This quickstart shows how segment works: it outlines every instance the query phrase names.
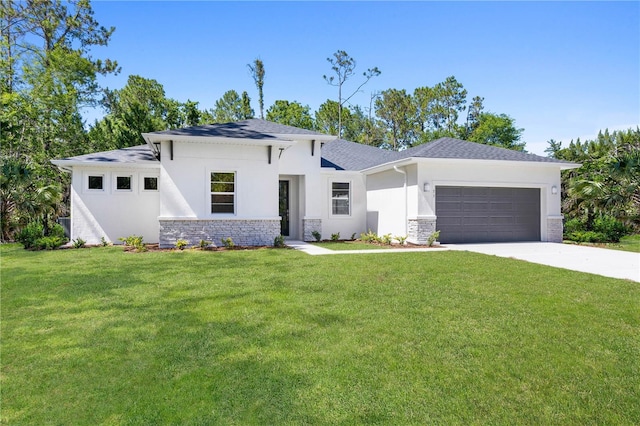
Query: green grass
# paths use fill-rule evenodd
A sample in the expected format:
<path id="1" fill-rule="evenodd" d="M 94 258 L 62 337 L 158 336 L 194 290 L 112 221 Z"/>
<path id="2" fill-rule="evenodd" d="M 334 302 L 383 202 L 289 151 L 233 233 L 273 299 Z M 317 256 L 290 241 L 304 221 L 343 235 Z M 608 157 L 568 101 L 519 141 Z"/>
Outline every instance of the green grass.
<path id="1" fill-rule="evenodd" d="M 619 243 L 615 243 L 607 244 L 607 248 L 611 248 L 614 249 L 627 251 L 640 253 L 640 235 L 630 235 L 622 238 Z"/>
<path id="2" fill-rule="evenodd" d="M 325 241 L 321 242 L 315 242 L 311 244 L 331 250 L 341 251 L 344 250 L 372 250 L 394 248 L 390 245 L 386 246 L 366 243 L 361 241 L 339 241 L 335 242 L 329 241 Z"/>
<path id="3" fill-rule="evenodd" d="M 2 422 L 9 424 L 221 424 L 225 425 L 268 424 L 640 424 L 640 287 L 638 283 L 557 269 L 514 260 L 456 251 L 338 256 L 309 256 L 292 250 L 214 251 L 125 253 L 118 247 L 28 253 L 15 246 L 2 246 L 1 362 Z"/>

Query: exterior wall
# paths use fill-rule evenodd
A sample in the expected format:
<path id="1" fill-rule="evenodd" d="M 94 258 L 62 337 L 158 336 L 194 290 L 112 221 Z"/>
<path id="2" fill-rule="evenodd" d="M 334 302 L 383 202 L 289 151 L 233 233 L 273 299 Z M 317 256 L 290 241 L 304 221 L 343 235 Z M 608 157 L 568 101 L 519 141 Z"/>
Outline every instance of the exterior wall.
<path id="1" fill-rule="evenodd" d="M 417 172 L 418 217 L 436 218 L 435 203 L 435 192 L 438 186 L 474 186 L 540 188 L 541 198 L 541 241 L 561 241 L 562 235 L 562 223 L 560 193 L 552 194 L 552 187 L 560 188 L 560 173 L 559 166 L 553 164 L 537 163 L 531 164 L 465 160 L 425 160 L 419 162 Z M 424 183 L 429 183 L 430 189 L 424 192 Z"/>
<path id="2" fill-rule="evenodd" d="M 417 207 L 416 196 L 417 190 L 415 182 L 416 169 L 414 165 L 406 167 L 397 167 L 407 174 L 406 175 L 392 169 L 369 175 L 366 182 L 367 198 L 367 228 L 379 235 L 391 234 L 393 236 L 410 236 L 409 219 L 415 219 Z"/>
<path id="3" fill-rule="evenodd" d="M 366 207 L 367 199 L 365 182 L 365 178 L 360 172 L 326 170 L 322 170 L 321 177 L 321 190 L 313 196 L 322 204 L 321 223 L 321 229 L 319 229 L 323 239 L 330 239 L 332 234 L 340 233 L 340 239 L 349 239 L 354 233 L 358 238 L 362 232 L 366 232 L 366 220 L 367 214 Z M 350 215 L 333 215 L 331 199 L 332 197 L 332 182 L 349 182 L 351 191 L 350 208 Z M 315 241 L 313 237 L 309 238 L 305 232 L 305 240 L 310 241 Z"/>
<path id="4" fill-rule="evenodd" d="M 275 238 L 280 234 L 280 221 L 276 219 L 269 220 L 233 219 L 200 220 L 180 219 L 162 220 L 160 222 L 160 247 L 166 248 L 175 247 L 177 239 L 184 239 L 192 246 L 199 245 L 201 240 L 209 241 L 217 246 L 222 246 L 222 240 L 231 237 L 235 245 L 243 246 L 272 246 Z"/>
<path id="5" fill-rule="evenodd" d="M 322 235 L 322 219 L 303 219 L 303 241 L 317 241 L 313 233 L 318 231 Z"/>
<path id="6" fill-rule="evenodd" d="M 133 235 L 142 235 L 145 242 L 158 243 L 158 221 L 160 198 L 159 191 L 144 191 L 143 186 L 143 177 L 159 177 L 159 170 L 155 168 L 138 168 L 134 167 L 126 168 L 102 167 L 74 167 L 72 175 L 71 194 L 71 239 L 81 238 L 89 244 L 99 244 L 103 236 L 108 242 L 118 243 L 118 238 Z M 117 176 L 132 176 L 132 191 L 116 191 L 115 181 Z M 88 175 L 103 175 L 103 190 L 88 190 Z M 157 187 L 161 188 L 162 184 L 159 179 Z"/>
<path id="7" fill-rule="evenodd" d="M 408 221 L 408 236 L 407 241 L 414 244 L 418 244 L 423 245 L 427 244 L 429 238 L 436 230 L 436 222 L 435 218 L 410 218 Z"/>

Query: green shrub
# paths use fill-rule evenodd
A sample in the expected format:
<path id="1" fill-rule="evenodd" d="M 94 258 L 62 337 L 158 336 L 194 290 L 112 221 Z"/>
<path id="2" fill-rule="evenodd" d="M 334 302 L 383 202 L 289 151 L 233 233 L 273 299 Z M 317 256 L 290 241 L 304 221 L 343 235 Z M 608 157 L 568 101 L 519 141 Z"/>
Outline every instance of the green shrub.
<path id="1" fill-rule="evenodd" d="M 321 238 L 321 233 L 317 231 L 312 231 L 312 236 L 317 240 L 315 241 L 320 242 L 322 237 Z"/>
<path id="2" fill-rule="evenodd" d="M 390 234 L 386 234 L 378 238 L 378 242 L 383 244 L 386 245 L 391 245 L 393 240 L 391 234 L 389 233 Z"/>
<path id="3" fill-rule="evenodd" d="M 356 233 L 352 233 L 350 240 L 353 241 L 357 240 L 356 239 Z"/>
<path id="4" fill-rule="evenodd" d="M 438 239 L 440 235 L 440 231 L 438 230 L 437 230 L 428 237 L 427 243 L 429 247 L 432 247 L 434 244 Z"/>
<path id="5" fill-rule="evenodd" d="M 178 239 L 175 244 L 176 248 L 177 248 L 182 251 L 183 250 L 188 246 L 188 241 L 187 241 L 183 239 Z"/>
<path id="6" fill-rule="evenodd" d="M 203 239 L 201 239 L 199 245 L 199 246 L 201 249 L 205 249 L 209 247 L 211 244 L 211 242 Z"/>
<path id="7" fill-rule="evenodd" d="M 86 241 L 80 238 L 74 240 L 72 240 L 74 249 L 75 248 L 78 249 L 85 247 L 86 243 Z"/>
<path id="8" fill-rule="evenodd" d="M 102 237 L 101 238 L 101 244 L 104 248 L 105 247 L 109 246 L 110 243 L 108 242 L 104 236 Z"/>
<path id="9" fill-rule="evenodd" d="M 367 230 L 369 231 L 365 233 L 361 233 L 361 241 L 371 243 L 378 242 L 379 240 L 378 235 L 371 231 L 371 230 Z"/>
<path id="10" fill-rule="evenodd" d="M 130 247 L 134 250 L 140 252 L 148 251 L 147 250 L 146 244 L 143 243 L 143 236 L 131 235 L 127 237 L 120 237 L 119 240 L 123 242 L 125 246 Z"/>
<path id="11" fill-rule="evenodd" d="M 67 240 L 64 228 L 63 226 L 57 223 L 55 223 L 49 226 L 49 233 L 47 236 L 57 237 L 62 239 L 66 241 Z"/>
<path id="12" fill-rule="evenodd" d="M 34 247 L 35 249 L 40 250 L 46 249 L 47 250 L 53 250 L 61 246 L 67 242 L 66 238 L 62 238 L 58 236 L 46 236 L 48 237 L 43 237 L 37 240 Z"/>
<path id="13" fill-rule="evenodd" d="M 331 241 L 335 242 L 339 241 L 340 237 L 340 233 L 339 232 L 337 233 L 332 233 L 331 236 Z"/>
<path id="14" fill-rule="evenodd" d="M 274 247 L 280 248 L 285 247 L 285 239 L 283 235 L 279 235 L 275 237 L 274 242 Z"/>
<path id="15" fill-rule="evenodd" d="M 574 233 L 572 232 L 582 231 L 586 230 L 586 226 L 585 224 L 581 219 L 577 218 L 572 218 L 574 219 L 567 220 L 564 224 L 564 233 L 567 234 Z"/>
<path id="16" fill-rule="evenodd" d="M 567 239 L 575 242 L 594 243 L 607 242 L 607 236 L 601 232 L 589 231 L 574 231 L 574 232 L 567 234 Z"/>
<path id="17" fill-rule="evenodd" d="M 401 245 L 405 245 L 406 241 L 408 237 L 406 236 L 394 236 L 394 239 Z"/>
<path id="18" fill-rule="evenodd" d="M 235 247 L 235 243 L 233 241 L 231 237 L 229 237 L 221 239 L 221 241 L 225 248 L 229 249 L 233 249 Z"/>
<path id="19" fill-rule="evenodd" d="M 25 249 L 35 248 L 36 242 L 40 239 L 44 237 L 43 226 L 39 223 L 35 222 L 31 222 L 19 232 L 16 236 L 16 241 L 22 244 Z"/>
<path id="20" fill-rule="evenodd" d="M 595 219 L 593 229 L 596 233 L 600 233 L 604 235 L 607 242 L 619 242 L 621 238 L 627 234 L 629 230 L 627 228 L 622 222 L 613 217 L 609 216 L 602 216 Z"/>

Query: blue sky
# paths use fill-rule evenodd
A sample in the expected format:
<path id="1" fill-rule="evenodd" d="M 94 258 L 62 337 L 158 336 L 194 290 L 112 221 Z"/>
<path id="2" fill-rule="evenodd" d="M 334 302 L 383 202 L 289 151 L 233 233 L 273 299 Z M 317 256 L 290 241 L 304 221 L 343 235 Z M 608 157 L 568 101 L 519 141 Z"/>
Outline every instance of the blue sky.
<path id="1" fill-rule="evenodd" d="M 99 24 L 117 28 L 108 47 L 94 50 L 94 56 L 118 60 L 122 74 L 101 79 L 101 83 L 112 89 L 123 88 L 130 73 L 157 80 L 164 86 L 167 96 L 183 102 L 189 99 L 200 102 L 200 108 L 211 108 L 226 90 L 247 91 L 258 114 L 257 91 L 246 64 L 260 57 L 265 64 L 265 109 L 279 99 L 294 100 L 315 109 L 327 99 L 337 99 L 337 90 L 321 78 L 332 71 L 326 59 L 340 48 L 357 60 L 357 75 L 347 82 L 347 91 L 359 86 L 361 72 L 376 65 L 383 73 L 368 83 L 352 102 L 368 107 L 370 92 L 394 88 L 412 92 L 417 87 L 434 85 L 452 75 L 468 89 L 468 102 L 475 95 L 484 97 L 486 111 L 509 114 L 524 131 L 527 151 L 542 154 L 549 139 L 565 141 L 594 136 L 600 128 L 626 128 L 640 124 L 640 2 L 203 2 L 119 2 L 101 1 L 92 3 Z M 89 112 L 86 117 L 92 122 L 97 113 Z"/>

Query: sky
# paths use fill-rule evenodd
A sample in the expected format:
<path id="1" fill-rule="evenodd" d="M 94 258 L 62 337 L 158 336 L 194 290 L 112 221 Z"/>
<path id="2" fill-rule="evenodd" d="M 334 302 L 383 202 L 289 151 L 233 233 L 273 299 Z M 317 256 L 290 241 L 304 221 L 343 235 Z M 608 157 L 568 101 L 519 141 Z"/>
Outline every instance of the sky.
<path id="1" fill-rule="evenodd" d="M 226 90 L 247 91 L 258 116 L 258 92 L 247 65 L 260 57 L 265 67 L 264 94 L 265 110 L 278 99 L 297 101 L 314 111 L 328 99 L 337 99 L 337 90 L 322 78 L 332 72 L 327 58 L 342 49 L 357 61 L 356 74 L 345 83 L 345 92 L 352 93 L 362 81 L 362 73 L 375 66 L 382 70 L 350 102 L 368 108 L 371 93 L 392 88 L 412 92 L 416 87 L 433 86 L 453 75 L 468 92 L 468 104 L 474 96 L 484 97 L 485 111 L 512 116 L 522 132 L 527 151 L 542 155 L 550 138 L 568 144 L 571 139 L 595 137 L 600 129 L 624 129 L 640 125 L 640 2 L 266 2 L 93 1 L 94 17 L 103 26 L 116 28 L 108 46 L 93 49 L 92 56 L 117 60 L 122 69 L 120 75 L 101 77 L 100 82 L 111 89 L 121 89 L 132 74 L 156 80 L 164 86 L 166 96 L 181 101 L 199 101 L 199 108 L 212 108 Z M 90 123 L 102 113 L 88 110 L 85 116 Z"/>

